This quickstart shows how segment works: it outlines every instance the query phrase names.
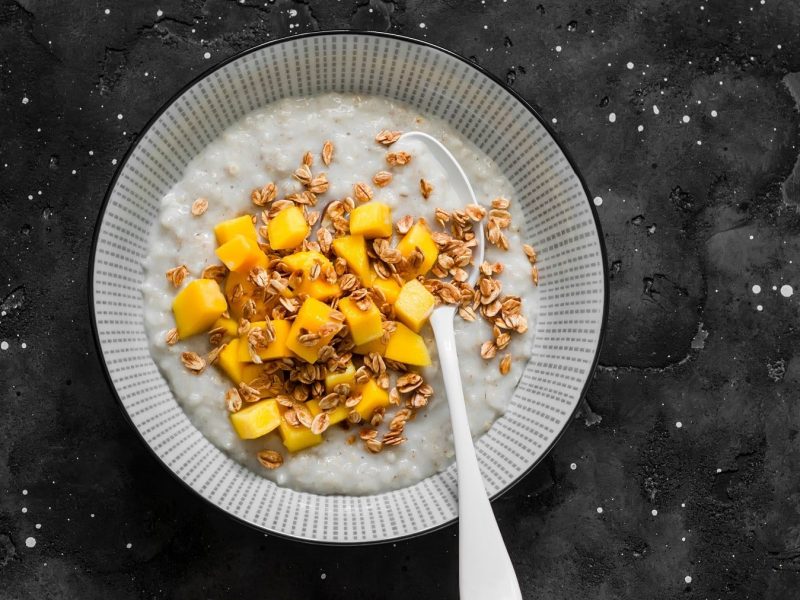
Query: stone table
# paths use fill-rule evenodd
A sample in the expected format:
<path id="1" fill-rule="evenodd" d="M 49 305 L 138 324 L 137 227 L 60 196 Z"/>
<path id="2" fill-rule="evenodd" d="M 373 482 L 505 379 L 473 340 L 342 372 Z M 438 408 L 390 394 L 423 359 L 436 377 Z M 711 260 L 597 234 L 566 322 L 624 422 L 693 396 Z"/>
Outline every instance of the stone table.
<path id="1" fill-rule="evenodd" d="M 797 302 L 800 184 L 797 165 L 800 86 L 800 7 L 788 1 L 560 2 L 417 0 L 272 1 L 162 0 L 157 2 L 8 0 L 0 4 L 0 559 L 0 598 L 457 598 L 456 528 L 450 527 L 420 539 L 366 548 L 328 548 L 284 541 L 240 526 L 193 496 L 160 467 L 124 421 L 103 376 L 91 335 L 87 297 L 88 258 L 97 211 L 118 162 L 152 114 L 181 87 L 216 62 L 263 41 L 313 30 L 339 28 L 385 30 L 428 40 L 465 55 L 502 78 L 536 106 L 574 155 L 598 204 L 608 249 L 611 295 L 609 332 L 587 401 L 557 447 L 535 471 L 494 504 L 527 598 L 795 598 L 800 584 L 800 364 Z"/>

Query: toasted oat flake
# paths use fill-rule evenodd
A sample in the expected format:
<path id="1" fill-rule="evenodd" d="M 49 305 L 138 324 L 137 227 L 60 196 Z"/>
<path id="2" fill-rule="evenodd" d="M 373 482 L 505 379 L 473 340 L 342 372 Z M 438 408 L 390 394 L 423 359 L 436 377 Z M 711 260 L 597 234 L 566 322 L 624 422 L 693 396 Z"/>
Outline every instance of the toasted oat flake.
<path id="1" fill-rule="evenodd" d="M 323 145 L 321 153 L 321 157 L 324 164 L 328 166 L 331 164 L 333 156 L 334 148 L 333 142 L 329 140 L 326 140 Z"/>
<path id="2" fill-rule="evenodd" d="M 465 207 L 465 211 L 467 215 L 472 221 L 477 222 L 481 221 L 486 215 L 486 209 L 476 204 L 469 204 Z"/>
<path id="3" fill-rule="evenodd" d="M 179 287 L 185 279 L 189 272 L 187 267 L 184 265 L 180 265 L 171 269 L 166 272 L 166 277 L 169 282 L 175 287 Z"/>
<path id="4" fill-rule="evenodd" d="M 312 178 L 312 174 L 310 169 L 308 165 L 303 164 L 293 172 L 292 176 L 297 180 L 304 185 L 309 185 Z"/>
<path id="5" fill-rule="evenodd" d="M 527 244 L 523 244 L 523 250 L 529 261 L 533 265 L 535 265 L 537 261 L 537 254 L 535 250 L 531 245 Z"/>
<path id="6" fill-rule="evenodd" d="M 392 174 L 387 171 L 379 171 L 373 176 L 372 180 L 375 185 L 379 187 L 385 187 L 391 182 L 392 178 Z"/>
<path id="7" fill-rule="evenodd" d="M 497 352 L 497 348 L 494 341 L 487 341 L 482 344 L 480 351 L 480 354 L 483 359 L 488 360 L 494 357 Z"/>
<path id="8" fill-rule="evenodd" d="M 539 273 L 537 265 L 533 265 L 531 271 L 531 275 L 534 285 L 538 286 L 539 282 Z"/>
<path id="9" fill-rule="evenodd" d="M 509 208 L 510 202 L 507 198 L 498 197 L 493 199 L 491 204 L 493 209 L 505 210 Z"/>
<path id="10" fill-rule="evenodd" d="M 369 439 L 365 441 L 365 445 L 368 451 L 374 454 L 381 452 L 383 448 L 383 445 L 381 441 L 373 438 L 374 439 Z"/>
<path id="11" fill-rule="evenodd" d="M 386 162 L 391 166 L 403 166 L 407 164 L 411 161 L 412 157 L 408 152 L 402 151 L 396 152 L 390 152 L 386 154 Z"/>
<path id="12" fill-rule="evenodd" d="M 314 158 L 312 153 L 308 151 L 304 153 L 302 160 L 302 164 L 307 166 L 309 167 L 313 166 Z"/>
<path id="13" fill-rule="evenodd" d="M 283 463 L 283 457 L 279 452 L 271 450 L 263 450 L 257 453 L 257 457 L 260 464 L 267 469 L 275 469 L 280 467 Z"/>
<path id="14" fill-rule="evenodd" d="M 406 215 L 399 219 L 396 223 L 396 228 L 399 234 L 403 235 L 409 231 L 412 226 L 414 222 L 414 218 L 410 215 Z"/>
<path id="15" fill-rule="evenodd" d="M 242 400 L 241 396 L 236 388 L 231 388 L 226 392 L 225 399 L 225 405 L 227 410 L 232 413 L 236 412 L 240 410 L 242 406 Z"/>
<path id="16" fill-rule="evenodd" d="M 373 197 L 373 192 L 371 188 L 367 183 L 359 182 L 353 185 L 353 190 L 354 196 L 356 201 L 363 203 L 370 201 Z"/>
<path id="17" fill-rule="evenodd" d="M 420 191 L 424 199 L 428 199 L 431 195 L 434 189 L 432 184 L 423 178 L 421 178 L 419 182 Z"/>
<path id="18" fill-rule="evenodd" d="M 313 418 L 310 428 L 311 432 L 315 434 L 321 434 L 329 427 L 330 423 L 330 417 L 329 413 L 325 412 L 321 412 Z"/>
<path id="19" fill-rule="evenodd" d="M 209 265 L 203 269 L 201 274 L 201 278 L 206 279 L 212 279 L 221 283 L 227 275 L 228 270 L 225 266 L 221 265 Z"/>
<path id="20" fill-rule="evenodd" d="M 391 145 L 399 139 L 403 132 L 399 131 L 382 130 L 377 134 L 375 140 L 375 141 L 384 145 Z"/>
<path id="21" fill-rule="evenodd" d="M 194 216 L 200 216 L 206 212 L 209 204 L 207 199 L 202 197 L 198 197 L 193 203 L 191 207 L 191 214 Z"/>
<path id="22" fill-rule="evenodd" d="M 179 339 L 178 333 L 176 328 L 173 328 L 166 332 L 165 339 L 167 345 L 174 345 Z"/>
<path id="23" fill-rule="evenodd" d="M 181 360 L 184 366 L 191 372 L 195 374 L 198 374 L 204 370 L 206 363 L 204 359 L 195 352 L 183 352 L 181 355 Z"/>
<path id="24" fill-rule="evenodd" d="M 511 354 L 506 354 L 501 360 L 499 366 L 499 371 L 502 375 L 506 375 L 509 373 L 511 365 Z"/>
<path id="25" fill-rule="evenodd" d="M 260 188 L 253 189 L 251 193 L 251 200 L 253 204 L 260 207 L 264 207 L 275 200 L 277 196 L 277 189 L 274 183 L 270 182 Z"/>

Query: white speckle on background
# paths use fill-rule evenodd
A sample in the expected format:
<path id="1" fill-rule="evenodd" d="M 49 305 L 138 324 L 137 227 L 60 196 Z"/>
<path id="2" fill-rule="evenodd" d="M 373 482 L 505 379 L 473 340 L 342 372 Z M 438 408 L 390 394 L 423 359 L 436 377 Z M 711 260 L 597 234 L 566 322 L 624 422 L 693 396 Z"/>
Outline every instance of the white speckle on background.
<path id="1" fill-rule="evenodd" d="M 642 125 L 638 125 L 637 130 L 637 131 L 642 132 L 644 130 L 644 126 Z"/>
<path id="2" fill-rule="evenodd" d="M 701 140 L 697 140 L 696 144 L 699 146 L 700 145 L 702 145 L 702 141 Z"/>
<path id="3" fill-rule="evenodd" d="M 21 343 L 21 348 L 24 349 L 28 348 L 27 347 L 27 344 L 24 342 Z"/>
<path id="4" fill-rule="evenodd" d="M 632 62 L 628 62 L 627 65 L 626 65 L 629 70 L 632 70 L 634 67 L 634 63 Z"/>
<path id="5" fill-rule="evenodd" d="M 602 514 L 603 512 L 603 508 L 598 506 L 596 510 L 598 514 Z"/>
<path id="6" fill-rule="evenodd" d="M 27 103 L 28 105 L 29 101 L 28 97 L 23 97 L 22 100 L 22 104 L 26 105 Z"/>
<path id="7" fill-rule="evenodd" d="M 603 202 L 603 201 L 602 197 L 598 196 L 597 196 L 593 199 L 593 204 L 594 202 L 595 206 L 601 206 Z"/>
<path id="8" fill-rule="evenodd" d="M 555 48 L 556 52 L 560 52 L 562 51 L 562 47 L 559 45 L 558 44 Z"/>
<path id="9" fill-rule="evenodd" d="M 685 583 L 690 584 L 692 581 L 692 577 L 688 575 L 686 575 L 684 579 Z M 762 2 L 763 4 L 763 1 Z"/>
<path id="10" fill-rule="evenodd" d="M 28 490 L 27 489 L 23 489 L 22 491 L 22 495 L 26 495 L 28 494 Z"/>
<path id="11" fill-rule="evenodd" d="M 675 427 L 680 429 L 683 426 L 681 421 L 677 421 L 675 425 Z"/>
<path id="12" fill-rule="evenodd" d="M 684 508 L 685 508 L 686 504 L 685 503 L 681 503 L 681 507 Z"/>
<path id="13" fill-rule="evenodd" d="M 210 59 L 211 57 L 211 56 L 210 52 L 205 52 L 204 54 L 204 58 L 206 59 Z"/>
<path id="14" fill-rule="evenodd" d="M 120 112 L 117 116 L 118 121 L 123 119 L 123 116 Z"/>
<path id="15" fill-rule="evenodd" d="M 37 523 L 36 525 L 35 523 L 35 527 L 37 530 L 41 529 L 41 523 Z"/>
<path id="16" fill-rule="evenodd" d="M 780 292 L 783 297 L 791 297 L 793 294 L 793 289 L 791 285 L 786 284 L 782 286 L 781 285 Z"/>
<path id="17" fill-rule="evenodd" d="M 716 471 L 717 475 L 718 474 L 722 472 L 722 469 L 721 468 L 717 468 Z"/>
<path id="18" fill-rule="evenodd" d="M 0 343 L 0 350 L 7 350 L 9 347 L 9 345 L 7 341 L 3 341 L 1 342 Z"/>
<path id="19" fill-rule="evenodd" d="M 653 113 L 656 115 L 658 115 L 660 112 L 657 106 L 658 105 L 653 105 Z"/>
<path id="20" fill-rule="evenodd" d="M 762 290 L 761 286 L 757 284 L 756 284 L 752 286 L 752 292 L 755 294 L 759 294 Z"/>
<path id="21" fill-rule="evenodd" d="M 164 13 L 163 12 L 160 8 L 156 13 L 157 17 L 162 17 Z"/>
<path id="22" fill-rule="evenodd" d="M 419 25 L 420 28 L 424 29 L 426 26 L 427 25 L 423 22 L 422 21 Z"/>
<path id="23" fill-rule="evenodd" d="M 553 124 L 556 124 L 557 122 L 557 118 L 553 117 L 551 120 Z"/>
<path id="24" fill-rule="evenodd" d="M 129 549 L 133 548 L 132 547 L 132 542 L 131 544 L 130 542 L 126 544 L 126 548 Z"/>
<path id="25" fill-rule="evenodd" d="M 718 114 L 716 110 L 712 110 L 710 114 L 711 114 L 712 117 L 717 117 Z"/>
<path id="26" fill-rule="evenodd" d="M 577 467 L 576 463 L 571 463 L 570 465 L 570 469 L 572 470 L 576 470 L 577 468 Z"/>
<path id="27" fill-rule="evenodd" d="M 756 309 L 760 312 L 761 311 L 763 311 L 763 306 L 761 305 L 757 305 Z"/>
<path id="28" fill-rule="evenodd" d="M 656 516 L 658 515 L 658 511 L 655 509 L 651 510 L 651 516 Z"/>
<path id="29" fill-rule="evenodd" d="M 327 576 L 325 572 L 321 573 L 320 578 L 321 580 L 325 580 Z"/>
<path id="30" fill-rule="evenodd" d="M 104 12 L 106 15 L 110 14 L 110 9 L 106 8 L 104 11 Z"/>
<path id="31" fill-rule="evenodd" d="M 27 507 L 22 507 L 21 512 L 24 514 L 26 514 L 28 511 Z"/>
<path id="32" fill-rule="evenodd" d="M 609 114 L 608 118 L 611 123 L 614 123 L 616 120 L 616 114 L 613 112 Z"/>
<path id="33" fill-rule="evenodd" d="M 25 541 L 26 547 L 31 548 L 33 548 L 36 544 L 36 539 L 33 537 L 27 537 Z"/>
<path id="34" fill-rule="evenodd" d="M 684 123 L 688 123 L 690 122 L 690 118 L 688 115 L 684 115 L 682 118 L 682 122 Z"/>
<path id="35" fill-rule="evenodd" d="M 112 159 L 111 163 L 112 165 L 116 165 L 118 161 L 116 160 L 118 159 Z"/>
<path id="36" fill-rule="evenodd" d="M 289 9 L 288 12 L 289 17 L 296 17 L 298 13 L 296 9 Z"/>

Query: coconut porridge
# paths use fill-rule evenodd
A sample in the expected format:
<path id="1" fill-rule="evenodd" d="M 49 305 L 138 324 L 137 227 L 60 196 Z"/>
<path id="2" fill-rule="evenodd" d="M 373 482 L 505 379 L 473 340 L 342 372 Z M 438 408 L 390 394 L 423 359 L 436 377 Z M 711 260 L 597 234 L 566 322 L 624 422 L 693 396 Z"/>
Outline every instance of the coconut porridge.
<path id="1" fill-rule="evenodd" d="M 536 314 L 536 255 L 522 235 L 523 215 L 514 202 L 512 186 L 490 160 L 447 125 L 386 98 L 331 95 L 283 100 L 250 114 L 224 132 L 189 164 L 182 179 L 164 196 L 145 265 L 144 314 L 152 355 L 193 425 L 231 457 L 282 486 L 320 494 L 371 494 L 408 486 L 447 467 L 454 457 L 446 396 L 438 366 L 434 338 L 426 319 L 434 302 L 460 304 L 455 327 L 467 411 L 473 436 L 481 435 L 506 408 L 529 355 Z M 400 131 L 425 131 L 440 140 L 462 164 L 481 206 L 469 207 L 452 193 L 438 163 L 420 143 L 396 139 Z M 475 221 L 485 224 L 488 240 L 477 293 L 466 292 L 459 252 L 470 246 Z"/>

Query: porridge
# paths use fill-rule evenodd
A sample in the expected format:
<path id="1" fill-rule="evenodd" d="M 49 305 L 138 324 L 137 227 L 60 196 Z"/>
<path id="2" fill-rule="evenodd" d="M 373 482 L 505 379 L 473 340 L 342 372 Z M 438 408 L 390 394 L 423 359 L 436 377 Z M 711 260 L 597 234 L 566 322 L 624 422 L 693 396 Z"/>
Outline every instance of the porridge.
<path id="1" fill-rule="evenodd" d="M 183 178 L 162 198 L 159 221 L 151 235 L 143 285 L 145 325 L 154 359 L 192 423 L 226 454 L 282 486 L 319 494 L 372 494 L 408 486 L 446 468 L 454 456 L 446 395 L 437 364 L 435 342 L 427 319 L 435 303 L 458 305 L 455 327 L 467 411 L 473 436 L 481 435 L 506 408 L 529 356 L 536 313 L 536 257 L 522 234 L 523 216 L 513 201 L 512 187 L 492 161 L 445 124 L 385 98 L 332 95 L 287 99 L 250 114 L 224 132 L 188 165 Z M 397 139 L 401 131 L 425 131 L 440 140 L 458 159 L 469 178 L 480 206 L 469 205 L 452 193 L 439 164 L 418 141 Z M 465 282 L 477 221 L 485 225 L 487 246 L 479 280 L 474 289 Z"/>

